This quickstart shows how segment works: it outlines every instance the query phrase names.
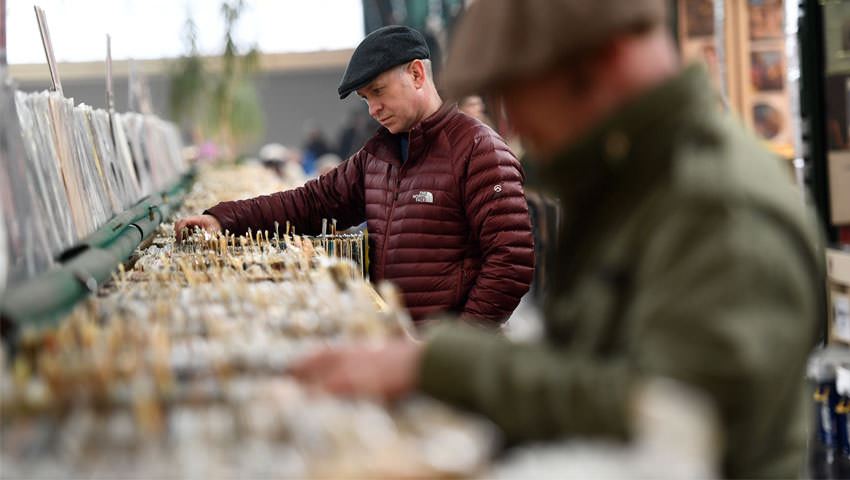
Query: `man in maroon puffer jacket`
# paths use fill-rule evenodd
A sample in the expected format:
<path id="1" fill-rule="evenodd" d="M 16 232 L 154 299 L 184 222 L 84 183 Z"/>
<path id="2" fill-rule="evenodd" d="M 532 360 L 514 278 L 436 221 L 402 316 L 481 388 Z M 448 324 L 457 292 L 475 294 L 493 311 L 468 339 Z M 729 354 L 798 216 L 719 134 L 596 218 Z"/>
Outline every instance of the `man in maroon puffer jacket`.
<path id="1" fill-rule="evenodd" d="M 199 216 L 185 218 L 176 223 L 175 232 L 191 226 L 242 233 L 249 229 L 274 230 L 274 223 L 290 221 L 300 233 L 318 234 L 323 218 L 336 218 L 341 229 L 367 222 L 370 245 L 370 274 L 372 281 L 390 280 L 400 288 L 414 321 L 444 311 L 458 312 L 465 320 L 495 326 L 506 320 L 528 289 L 534 269 L 533 240 L 523 186 L 524 176 L 519 163 L 500 136 L 482 123 L 458 111 L 455 104 L 443 104 L 431 77 L 429 52 L 421 33 L 407 27 L 391 26 L 377 30 L 364 39 L 353 54 L 339 88 L 340 99 L 354 91 L 368 103 L 370 115 L 384 126 L 357 153 L 333 170 L 299 188 L 246 200 L 220 203 Z"/>

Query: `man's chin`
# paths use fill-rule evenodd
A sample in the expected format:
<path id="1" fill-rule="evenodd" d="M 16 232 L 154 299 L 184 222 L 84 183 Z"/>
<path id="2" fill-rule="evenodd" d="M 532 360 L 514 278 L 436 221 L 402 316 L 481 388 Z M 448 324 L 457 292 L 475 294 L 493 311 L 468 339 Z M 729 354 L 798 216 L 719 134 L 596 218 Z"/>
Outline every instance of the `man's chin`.
<path id="1" fill-rule="evenodd" d="M 412 126 L 400 121 L 396 118 L 392 118 L 386 123 L 380 124 L 392 134 L 398 134 L 408 132 Z"/>

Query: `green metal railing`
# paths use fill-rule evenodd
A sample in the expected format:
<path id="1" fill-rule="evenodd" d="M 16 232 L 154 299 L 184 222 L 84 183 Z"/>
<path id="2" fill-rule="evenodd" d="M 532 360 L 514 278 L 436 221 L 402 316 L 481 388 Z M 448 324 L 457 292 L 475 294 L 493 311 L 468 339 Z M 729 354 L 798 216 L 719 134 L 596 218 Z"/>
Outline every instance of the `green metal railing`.
<path id="1" fill-rule="evenodd" d="M 78 244 L 62 253 L 58 259 L 58 266 L 19 285 L 10 288 L 4 295 L 0 304 L 0 317 L 2 321 L 2 337 L 8 342 L 13 340 L 21 329 L 37 329 L 55 326 L 80 301 L 97 290 L 98 286 L 107 281 L 120 264 L 128 260 L 136 248 L 154 233 L 161 222 L 172 214 L 180 205 L 194 179 L 194 171 L 190 171 L 166 191 L 144 198 L 132 208 L 116 216 Z"/>

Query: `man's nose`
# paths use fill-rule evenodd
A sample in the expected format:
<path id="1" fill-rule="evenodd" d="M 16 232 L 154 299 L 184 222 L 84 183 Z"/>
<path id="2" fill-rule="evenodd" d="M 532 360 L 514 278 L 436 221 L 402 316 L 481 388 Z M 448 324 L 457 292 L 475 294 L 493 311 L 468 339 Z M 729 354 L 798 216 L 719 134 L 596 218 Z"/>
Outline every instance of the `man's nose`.
<path id="1" fill-rule="evenodd" d="M 369 115 L 376 119 L 378 118 L 378 114 L 381 110 L 381 106 L 379 102 L 373 102 L 369 104 Z"/>

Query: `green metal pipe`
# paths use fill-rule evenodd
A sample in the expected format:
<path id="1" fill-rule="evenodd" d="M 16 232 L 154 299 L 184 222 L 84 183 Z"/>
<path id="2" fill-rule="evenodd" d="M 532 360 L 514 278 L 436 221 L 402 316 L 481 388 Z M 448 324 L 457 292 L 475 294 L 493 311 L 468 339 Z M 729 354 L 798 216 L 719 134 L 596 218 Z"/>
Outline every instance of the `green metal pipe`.
<path id="1" fill-rule="evenodd" d="M 118 214 L 103 226 L 85 238 L 76 245 L 68 249 L 59 256 L 60 263 L 66 261 L 87 248 L 96 248 L 106 246 L 116 238 L 123 234 L 124 230 L 144 218 L 150 218 L 152 209 L 159 210 L 161 218 L 168 218 L 171 210 L 177 208 L 194 180 L 195 171 L 191 170 L 167 190 L 161 193 L 148 196 L 144 198 L 131 208 Z M 169 208 L 168 213 L 162 211 L 165 207 Z"/>
<path id="2" fill-rule="evenodd" d="M 7 339 L 15 333 L 8 330 L 52 327 L 59 323 L 63 317 L 69 313 L 77 303 L 92 293 L 111 276 L 121 262 L 125 262 L 142 241 L 154 234 L 160 223 L 179 207 L 194 177 L 194 172 L 189 172 L 166 192 L 148 197 L 132 208 L 118 215 L 79 244 L 77 248 L 60 258 L 60 266 L 51 270 L 7 291 L 0 305 L 0 316 L 3 320 L 3 337 Z"/>

